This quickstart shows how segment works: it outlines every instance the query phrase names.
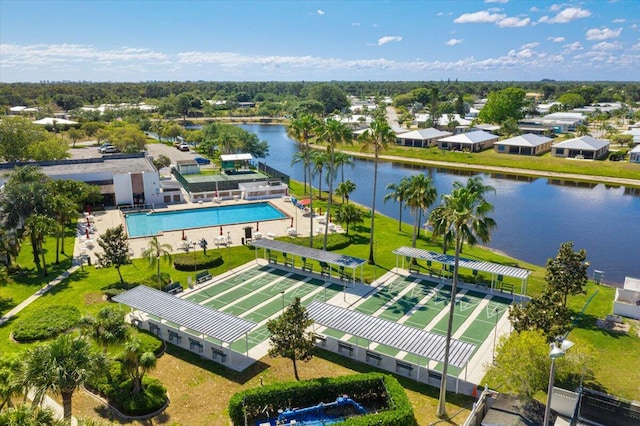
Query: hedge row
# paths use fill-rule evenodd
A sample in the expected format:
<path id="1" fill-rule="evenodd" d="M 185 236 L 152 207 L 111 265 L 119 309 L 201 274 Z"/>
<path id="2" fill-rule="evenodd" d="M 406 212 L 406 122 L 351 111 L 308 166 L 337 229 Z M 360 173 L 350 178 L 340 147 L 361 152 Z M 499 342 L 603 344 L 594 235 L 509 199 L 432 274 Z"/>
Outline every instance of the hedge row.
<path id="1" fill-rule="evenodd" d="M 13 338 L 17 341 L 22 342 L 27 342 L 52 338 L 76 326 L 81 318 L 81 313 L 76 307 L 65 305 L 55 305 L 33 311 L 28 315 L 20 317 L 16 322 L 13 334 Z"/>
<path id="2" fill-rule="evenodd" d="M 173 261 L 175 269 L 182 271 L 191 271 L 214 268 L 223 264 L 223 258 L 219 251 L 214 251 L 212 250 L 207 252 L 205 257 L 204 252 L 184 253 L 178 254 L 173 256 Z"/>
<path id="3" fill-rule="evenodd" d="M 351 243 L 351 238 L 343 234 L 335 233 L 337 234 L 329 234 L 327 240 L 327 250 L 332 251 L 347 248 Z M 309 237 L 288 237 L 280 237 L 274 238 L 277 240 L 299 245 L 308 246 L 309 244 Z M 318 235 L 313 237 L 313 248 L 319 249 L 323 249 L 324 235 Z"/>
<path id="4" fill-rule="evenodd" d="M 327 397 L 334 398 L 345 394 L 363 406 L 375 406 L 377 412 L 347 419 L 340 425 L 349 426 L 368 426 L 372 425 L 401 426 L 408 426 L 416 424 L 412 408 L 404 390 L 397 380 L 391 376 L 380 373 L 371 373 L 331 378 L 322 378 L 297 382 L 279 383 L 267 386 L 247 390 L 233 395 L 228 406 L 229 416 L 234 425 L 243 425 L 245 420 L 245 412 L 250 423 L 264 419 L 263 407 L 271 407 L 273 412 L 280 408 L 313 406 L 323 402 L 327 403 Z"/>

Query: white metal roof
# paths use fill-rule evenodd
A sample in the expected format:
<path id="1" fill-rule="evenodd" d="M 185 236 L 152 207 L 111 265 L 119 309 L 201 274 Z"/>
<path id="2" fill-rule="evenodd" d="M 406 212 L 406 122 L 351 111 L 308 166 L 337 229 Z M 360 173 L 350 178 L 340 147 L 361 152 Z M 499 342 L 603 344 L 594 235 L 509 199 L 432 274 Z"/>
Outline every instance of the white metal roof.
<path id="1" fill-rule="evenodd" d="M 440 141 L 445 142 L 450 142 L 466 144 L 474 144 L 497 139 L 499 137 L 492 134 L 481 130 L 471 131 L 473 132 L 462 133 L 454 135 L 440 139 Z"/>
<path id="2" fill-rule="evenodd" d="M 252 160 L 253 158 L 251 154 L 247 153 L 242 153 L 240 154 L 233 154 L 221 155 L 220 157 L 222 161 L 235 161 L 248 160 Z"/>
<path id="3" fill-rule="evenodd" d="M 598 150 L 606 146 L 610 146 L 610 142 L 607 140 L 596 139 L 590 136 L 582 136 L 582 137 L 571 139 L 554 145 L 554 147 L 574 149 L 587 150 Z"/>
<path id="4" fill-rule="evenodd" d="M 402 134 L 397 136 L 398 139 L 404 139 L 423 140 L 449 136 L 453 134 L 450 132 L 438 130 L 434 128 L 428 128 L 426 129 L 421 129 L 408 132 Z"/>
<path id="5" fill-rule="evenodd" d="M 256 323 L 183 299 L 143 285 L 138 286 L 114 297 L 114 301 L 125 304 L 130 307 L 172 322 L 226 343 L 231 343 L 242 337 L 248 332 L 255 327 Z"/>
<path id="6" fill-rule="evenodd" d="M 525 269 L 471 259 L 459 258 L 459 267 L 500 275 L 523 279 L 527 279 L 531 272 Z M 455 257 L 451 255 L 443 254 L 410 247 L 404 246 L 393 251 L 393 253 L 399 255 L 417 259 L 428 260 L 438 262 L 442 264 L 453 265 L 455 261 Z"/>
<path id="7" fill-rule="evenodd" d="M 419 329 L 329 304 L 315 300 L 307 308 L 310 317 L 317 324 L 359 337 L 370 341 L 388 346 L 440 362 L 444 361 L 446 336 Z M 457 367 L 464 368 L 468 360 L 475 350 L 476 345 L 455 339 L 451 339 L 449 363 Z"/>
<path id="8" fill-rule="evenodd" d="M 366 260 L 338 253 L 330 252 L 317 249 L 305 246 L 298 245 L 275 240 L 265 239 L 258 239 L 251 243 L 254 247 L 275 250 L 285 253 L 292 254 L 311 259 L 349 268 L 355 268 L 364 264 Z"/>
<path id="9" fill-rule="evenodd" d="M 553 140 L 545 136 L 541 136 L 530 133 L 520 135 L 500 141 L 496 142 L 495 145 L 521 146 L 524 147 L 533 147 L 540 146 Z"/>

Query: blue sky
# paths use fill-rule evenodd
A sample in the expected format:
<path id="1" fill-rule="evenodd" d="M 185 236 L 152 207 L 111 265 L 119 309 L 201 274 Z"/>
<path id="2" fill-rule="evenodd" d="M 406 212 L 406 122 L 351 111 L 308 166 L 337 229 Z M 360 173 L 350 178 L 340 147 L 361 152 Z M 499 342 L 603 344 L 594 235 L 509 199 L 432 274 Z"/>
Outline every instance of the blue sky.
<path id="1" fill-rule="evenodd" d="M 95 81 L 209 80 L 218 81 L 437 80 L 456 79 L 470 81 L 485 80 L 640 80 L 640 0 L 607 0 L 555 2 L 514 0 L 388 1 L 94 1 L 32 1 L 0 0 L 0 82 L 56 80 Z"/>

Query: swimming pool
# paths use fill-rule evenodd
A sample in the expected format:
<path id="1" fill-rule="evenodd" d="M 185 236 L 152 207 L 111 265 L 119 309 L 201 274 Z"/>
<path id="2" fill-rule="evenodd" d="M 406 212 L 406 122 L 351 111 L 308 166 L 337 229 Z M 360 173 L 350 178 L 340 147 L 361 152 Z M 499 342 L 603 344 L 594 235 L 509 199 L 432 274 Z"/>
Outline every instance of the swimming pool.
<path id="1" fill-rule="evenodd" d="M 125 215 L 126 224 L 129 237 L 141 237 L 155 235 L 163 231 L 172 231 L 186 229 L 253 222 L 286 218 L 287 216 L 269 203 L 252 203 L 238 205 L 202 208 L 161 212 L 144 212 L 132 213 Z"/>

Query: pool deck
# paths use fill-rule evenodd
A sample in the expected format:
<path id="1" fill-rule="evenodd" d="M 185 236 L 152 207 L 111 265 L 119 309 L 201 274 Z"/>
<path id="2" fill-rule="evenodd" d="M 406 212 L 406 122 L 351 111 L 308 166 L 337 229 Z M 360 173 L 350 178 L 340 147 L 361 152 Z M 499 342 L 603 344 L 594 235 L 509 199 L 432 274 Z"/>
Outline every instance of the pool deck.
<path id="1" fill-rule="evenodd" d="M 243 200 L 225 200 L 218 203 L 212 202 L 196 203 L 188 202 L 155 209 L 157 211 L 175 211 L 187 209 L 257 203 L 258 202 L 268 202 L 290 217 L 282 219 L 219 226 L 184 230 L 184 241 L 182 230 L 162 232 L 158 237 L 161 243 L 170 245 L 175 253 L 184 252 L 181 248 L 186 242 L 197 243 L 203 238 L 207 239 L 209 249 L 228 246 L 220 243 L 219 237 L 224 237 L 225 241 L 230 240 L 229 246 L 236 246 L 240 245 L 245 234 L 244 228 L 250 225 L 253 229 L 254 240 L 258 231 L 263 238 L 272 238 L 276 236 L 287 236 L 291 228 L 297 229 L 297 236 L 309 236 L 309 215 L 303 215 L 303 211 L 295 207 L 285 197 L 269 199 L 249 201 Z M 83 255 L 90 256 L 93 265 L 96 260 L 95 253 L 101 250 L 96 241 L 99 235 L 105 233 L 108 228 L 113 228 L 119 225 L 125 225 L 123 216 L 119 209 L 110 209 L 105 211 L 95 212 L 89 217 L 92 225 L 89 241 L 86 237 L 86 233 L 84 229 L 86 217 L 78 220 L 78 231 L 73 255 L 77 258 Z M 130 250 L 134 258 L 142 257 L 142 253 L 147 247 L 152 237 L 129 238 Z M 323 225 L 314 219 L 314 232 Z M 196 244 L 196 249 L 201 250 L 200 246 Z"/>

